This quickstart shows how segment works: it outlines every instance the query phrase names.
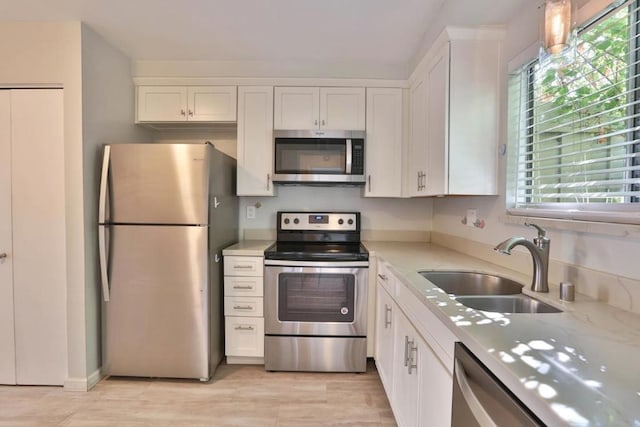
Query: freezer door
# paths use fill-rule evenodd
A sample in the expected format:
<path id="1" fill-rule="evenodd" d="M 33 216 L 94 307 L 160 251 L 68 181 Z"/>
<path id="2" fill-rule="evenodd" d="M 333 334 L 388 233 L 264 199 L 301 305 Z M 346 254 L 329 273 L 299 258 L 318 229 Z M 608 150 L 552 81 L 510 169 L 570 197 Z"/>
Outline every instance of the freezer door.
<path id="1" fill-rule="evenodd" d="M 103 160 L 109 167 L 108 179 L 109 187 L 107 192 L 109 196 L 107 221 L 112 223 L 131 224 L 208 224 L 209 164 L 209 151 L 211 147 L 207 144 L 114 144 L 109 146 L 110 158 Z"/>
<path id="2" fill-rule="evenodd" d="M 207 227 L 185 226 L 136 226 L 117 225 L 109 227 L 110 257 L 110 301 L 106 303 L 106 362 L 110 375 L 154 377 L 195 378 L 204 379 L 210 377 L 209 360 L 209 292 L 207 244 Z"/>

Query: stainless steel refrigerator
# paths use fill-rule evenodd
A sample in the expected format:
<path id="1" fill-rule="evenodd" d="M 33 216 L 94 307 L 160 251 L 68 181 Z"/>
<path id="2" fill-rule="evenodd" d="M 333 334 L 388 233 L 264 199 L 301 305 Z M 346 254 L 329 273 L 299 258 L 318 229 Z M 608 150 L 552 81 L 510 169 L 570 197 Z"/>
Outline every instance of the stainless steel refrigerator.
<path id="1" fill-rule="evenodd" d="M 235 194 L 235 160 L 207 144 L 113 144 L 104 146 L 99 205 L 99 250 L 105 313 L 104 365 L 109 375 L 209 379 L 223 356 L 222 249 L 238 240 L 238 200 Z"/>

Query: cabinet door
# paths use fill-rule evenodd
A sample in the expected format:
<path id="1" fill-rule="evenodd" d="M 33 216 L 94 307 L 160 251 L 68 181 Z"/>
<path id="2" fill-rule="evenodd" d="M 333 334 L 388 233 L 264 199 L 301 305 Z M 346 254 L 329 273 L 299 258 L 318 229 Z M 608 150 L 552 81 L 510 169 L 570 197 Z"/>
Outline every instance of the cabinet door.
<path id="1" fill-rule="evenodd" d="M 416 355 L 420 350 L 413 347 L 418 346 L 417 341 L 419 338 L 413 327 L 406 317 L 398 310 L 396 310 L 397 314 L 394 318 L 394 356 L 393 389 L 392 398 L 394 415 L 400 427 L 412 427 L 418 425 L 418 405 L 422 403 L 419 397 L 419 377 L 417 369 L 409 367 L 417 360 Z"/>
<path id="2" fill-rule="evenodd" d="M 425 341 L 419 338 L 417 352 L 417 371 L 419 378 L 419 403 L 418 425 L 426 427 L 441 427 L 450 426 L 451 422 L 452 396 L 452 390 L 453 382 L 452 377 L 449 372 Z"/>
<path id="3" fill-rule="evenodd" d="M 364 194 L 367 197 L 402 197 L 402 191 L 402 98 L 402 89 L 388 88 L 368 88 L 367 93 L 367 107 L 366 162 L 365 162 L 367 178 Z"/>
<path id="4" fill-rule="evenodd" d="M 264 319 L 256 317 L 231 317 L 227 316 L 225 319 L 225 353 L 227 356 L 252 357 L 264 357 Z"/>
<path id="5" fill-rule="evenodd" d="M 15 357 L 14 305 L 12 262 L 13 258 L 12 245 L 11 192 L 11 92 L 3 90 L 0 94 L 0 258 L 0 298 L 0 384 L 16 384 Z"/>
<path id="6" fill-rule="evenodd" d="M 236 122 L 237 113 L 237 92 L 235 86 L 204 86 L 200 87 L 188 87 L 187 91 L 188 97 L 188 121 L 217 122 Z"/>
<path id="7" fill-rule="evenodd" d="M 449 43 L 439 50 L 429 63 L 426 79 L 427 84 L 426 91 L 427 95 L 426 104 L 427 157 L 425 191 L 427 195 L 440 195 L 448 193 L 448 110 L 449 88 Z"/>
<path id="8" fill-rule="evenodd" d="M 162 121 L 175 122 L 187 121 L 187 87 L 159 86 L 139 86 L 137 90 L 137 118 L 136 122 L 158 122 Z"/>
<path id="9" fill-rule="evenodd" d="M 376 342 L 375 356 L 376 366 L 387 395 L 391 398 L 393 395 L 393 379 L 394 357 L 394 316 L 397 316 L 397 307 L 382 285 L 379 282 L 376 287 L 377 291 L 376 310 L 376 331 L 375 344 Z"/>
<path id="10" fill-rule="evenodd" d="M 238 92 L 237 156 L 237 196 L 274 196 L 274 189 L 271 180 L 273 168 L 273 87 L 239 87 Z"/>
<path id="11" fill-rule="evenodd" d="M 320 88 L 320 128 L 324 130 L 365 130 L 365 88 Z"/>
<path id="12" fill-rule="evenodd" d="M 315 87 L 275 87 L 274 112 L 274 129 L 312 130 L 319 128 L 319 88 Z"/>
<path id="13" fill-rule="evenodd" d="M 427 131 L 426 124 L 427 120 L 426 116 L 427 88 L 428 84 L 423 75 L 412 84 L 410 91 L 410 171 L 408 179 L 408 191 L 411 196 L 421 196 L 426 195 L 426 188 L 424 184 L 427 165 Z"/>

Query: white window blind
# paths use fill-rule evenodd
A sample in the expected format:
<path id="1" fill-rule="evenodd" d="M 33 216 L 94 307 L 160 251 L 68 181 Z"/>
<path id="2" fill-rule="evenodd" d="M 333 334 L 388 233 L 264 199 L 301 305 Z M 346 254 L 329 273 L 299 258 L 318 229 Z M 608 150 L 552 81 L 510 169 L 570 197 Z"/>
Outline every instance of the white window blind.
<path id="1" fill-rule="evenodd" d="M 640 222 L 640 14 L 637 1 L 628 1 L 620 6 L 611 9 L 580 31 L 574 60 L 570 65 L 558 68 L 546 63 L 534 62 L 526 66 L 511 78 L 509 90 L 510 142 L 515 144 L 510 162 L 511 212 L 542 216 L 575 217 L 580 219 L 581 214 L 590 219 L 609 220 L 613 217 L 627 217 L 620 222 Z"/>

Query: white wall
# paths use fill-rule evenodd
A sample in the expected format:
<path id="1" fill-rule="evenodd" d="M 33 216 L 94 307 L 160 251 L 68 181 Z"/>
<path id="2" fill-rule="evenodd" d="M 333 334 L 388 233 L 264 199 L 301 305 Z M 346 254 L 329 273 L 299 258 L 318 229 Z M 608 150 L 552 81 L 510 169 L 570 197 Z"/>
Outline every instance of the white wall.
<path id="1" fill-rule="evenodd" d="M 3 61 L 0 67 L 0 86 L 11 87 L 19 87 L 25 85 L 47 85 L 54 84 L 64 88 L 65 188 L 67 288 L 68 360 L 68 378 L 86 378 L 84 295 L 84 256 L 82 144 L 81 55 L 81 23 L 3 22 L 0 26 L 0 57 Z"/>
<path id="2" fill-rule="evenodd" d="M 85 302 L 87 375 L 94 373 L 101 367 L 100 349 L 101 345 L 101 293 L 97 241 L 97 213 L 102 147 L 104 143 L 123 142 L 151 142 L 151 131 L 134 125 L 134 87 L 131 75 L 131 64 L 129 58 L 109 44 L 91 29 L 83 24 L 81 29 L 82 37 L 82 101 L 84 212 L 85 270 Z"/>
<path id="3" fill-rule="evenodd" d="M 515 235 L 530 237 L 535 235 L 534 231 L 519 225 L 506 224 L 500 221 L 500 216 L 505 215 L 505 182 L 506 158 L 502 156 L 499 160 L 499 178 L 501 193 L 500 197 L 466 197 L 435 199 L 433 210 L 433 231 L 446 233 L 484 243 L 494 245 L 506 238 Z M 624 237 L 625 232 L 615 236 L 603 232 L 599 231 L 589 232 L 579 232 L 558 228 L 550 229 L 548 234 L 552 241 L 551 248 L 551 258 L 563 262 L 634 279 L 640 279 L 640 270 L 637 266 L 637 261 L 640 250 L 640 233 Z M 506 111 L 507 63 L 513 58 L 537 41 L 539 29 L 537 3 L 529 4 L 509 22 L 505 45 L 505 53 L 502 64 L 504 76 L 503 81 L 501 125 L 500 143 L 506 143 Z M 465 216 L 467 208 L 477 208 L 479 217 L 485 219 L 486 225 L 485 229 L 469 228 L 461 224 L 461 219 Z"/>

